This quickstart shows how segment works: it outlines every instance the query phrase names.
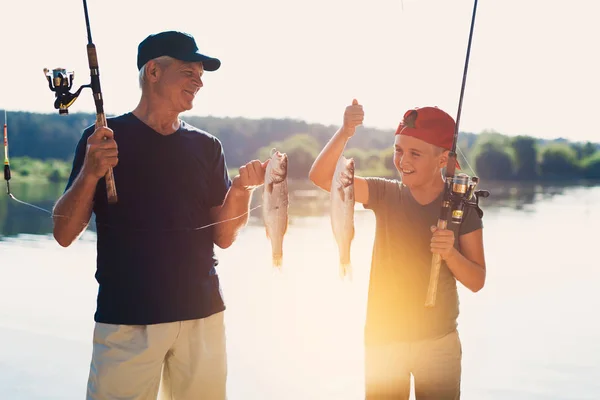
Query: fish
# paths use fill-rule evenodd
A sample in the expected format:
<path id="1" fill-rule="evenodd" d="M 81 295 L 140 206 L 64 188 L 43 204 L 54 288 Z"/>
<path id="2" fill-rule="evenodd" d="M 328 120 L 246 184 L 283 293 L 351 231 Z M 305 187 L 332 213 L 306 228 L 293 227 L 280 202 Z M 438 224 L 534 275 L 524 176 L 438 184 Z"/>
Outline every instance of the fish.
<path id="1" fill-rule="evenodd" d="M 330 191 L 331 207 L 331 223 L 334 236 L 338 246 L 339 258 L 339 272 L 342 279 L 347 276 L 352 281 L 351 246 L 355 234 L 354 219 L 355 196 L 354 189 L 354 181 L 355 163 L 353 158 L 347 159 L 342 155 L 338 160 L 332 180 Z"/>
<path id="2" fill-rule="evenodd" d="M 283 240 L 287 230 L 289 219 L 288 214 L 289 202 L 287 176 L 288 168 L 288 158 L 286 153 L 282 153 L 274 148 L 271 151 L 271 157 L 265 171 L 265 177 L 262 202 L 263 219 L 266 231 L 266 236 L 271 241 L 272 257 L 272 263 L 274 267 L 281 268 L 283 261 Z"/>

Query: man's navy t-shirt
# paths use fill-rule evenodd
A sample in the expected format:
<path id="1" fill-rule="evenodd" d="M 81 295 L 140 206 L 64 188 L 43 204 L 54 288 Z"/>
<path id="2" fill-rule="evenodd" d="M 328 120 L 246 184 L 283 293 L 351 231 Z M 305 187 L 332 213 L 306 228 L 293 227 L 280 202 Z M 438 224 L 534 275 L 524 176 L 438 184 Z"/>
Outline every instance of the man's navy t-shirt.
<path id="1" fill-rule="evenodd" d="M 215 268 L 218 263 L 214 251 L 213 226 L 202 228 L 212 223 L 209 212 L 212 207 L 221 205 L 231 184 L 221 143 L 217 138 L 182 121 L 179 129 L 171 135 L 160 135 L 131 113 L 108 119 L 108 126 L 113 130 L 119 153 L 119 164 L 113 169 L 118 198 L 117 204 L 108 205 L 104 178 L 99 180 L 94 198 L 93 211 L 96 216 L 97 234 L 97 266 L 96 279 L 99 284 L 95 321 L 114 324 L 142 325 L 203 318 L 226 309 Z M 85 130 L 77 146 L 71 174 L 66 190 L 70 187 L 82 168 L 88 139 L 95 129 L 92 125 Z"/>

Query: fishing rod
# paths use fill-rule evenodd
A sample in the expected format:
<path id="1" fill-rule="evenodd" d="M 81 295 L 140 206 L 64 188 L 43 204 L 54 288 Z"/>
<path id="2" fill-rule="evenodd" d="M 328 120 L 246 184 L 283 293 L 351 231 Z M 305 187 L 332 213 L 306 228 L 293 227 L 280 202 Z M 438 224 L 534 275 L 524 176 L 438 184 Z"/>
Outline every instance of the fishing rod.
<path id="1" fill-rule="evenodd" d="M 8 140 L 7 117 L 7 112 L 5 108 L 4 113 L 5 113 L 4 122 L 4 178 L 6 182 L 7 186 L 7 195 L 12 199 L 17 202 L 37 209 L 45 212 L 52 215 L 52 212 L 32 204 L 23 201 L 16 198 L 12 193 L 10 187 L 11 172 L 10 167 L 10 163 L 8 153 Z"/>
<path id="2" fill-rule="evenodd" d="M 472 39 L 477 6 L 478 1 L 474 0 L 474 4 L 467 49 L 456 121 L 452 147 L 449 153 L 445 174 L 445 184 L 442 204 L 437 225 L 438 229 L 446 229 L 450 218 L 452 223 L 457 224 L 461 224 L 464 213 L 466 207 L 474 207 L 481 219 L 483 216 L 483 212 L 479 206 L 479 197 L 487 198 L 490 193 L 485 190 L 474 190 L 480 179 L 476 176 L 470 177 L 467 174 L 461 173 L 455 176 L 456 161 L 456 153 L 460 119 L 471 48 Z M 427 307 L 435 307 L 436 297 L 442 258 L 439 254 L 434 254 L 432 260 L 430 278 L 425 305 Z"/>
<path id="3" fill-rule="evenodd" d="M 7 186 L 7 194 L 9 195 L 11 194 L 10 189 L 10 182 L 11 177 L 10 164 L 8 154 L 8 142 L 7 119 L 7 112 L 5 108 L 4 129 L 4 167 L 4 178 L 6 182 Z"/>
<path id="4" fill-rule="evenodd" d="M 103 105 L 103 98 L 100 85 L 99 70 L 96 48 L 92 40 L 87 4 L 86 0 L 83 0 L 83 4 L 86 24 L 88 41 L 87 48 L 88 62 L 90 71 L 91 83 L 82 86 L 74 93 L 70 92 L 73 84 L 74 76 L 74 72 L 68 72 L 63 68 L 54 68 L 51 73 L 46 67 L 44 70 L 51 91 L 55 92 L 56 99 L 54 103 L 54 107 L 59 110 L 59 115 L 68 115 L 68 109 L 76 100 L 80 94 L 83 88 L 88 87 L 92 89 L 96 112 L 96 117 L 95 128 L 107 127 L 107 123 Z M 107 195 L 109 204 L 114 204 L 118 201 L 112 166 L 110 167 L 105 176 Z"/>

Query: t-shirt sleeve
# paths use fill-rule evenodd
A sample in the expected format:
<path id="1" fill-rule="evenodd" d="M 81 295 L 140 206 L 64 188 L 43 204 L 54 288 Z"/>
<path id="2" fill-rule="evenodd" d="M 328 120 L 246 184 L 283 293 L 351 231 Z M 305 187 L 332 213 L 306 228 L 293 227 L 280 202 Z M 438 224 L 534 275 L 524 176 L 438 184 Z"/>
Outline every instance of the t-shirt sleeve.
<path id="1" fill-rule="evenodd" d="M 221 142 L 215 138 L 215 154 L 213 166 L 213 170 L 211 180 L 211 194 L 210 199 L 211 203 L 211 207 L 214 207 L 222 205 L 226 195 L 232 183 L 228 171 L 225 156 Z"/>
<path id="2" fill-rule="evenodd" d="M 391 191 L 397 191 L 397 185 L 392 181 L 388 179 L 375 177 L 367 177 L 365 179 L 368 185 L 369 195 L 368 203 L 363 205 L 364 208 L 376 211 L 386 204 L 386 198 L 392 195 Z"/>
<path id="3" fill-rule="evenodd" d="M 469 207 L 465 211 L 462 223 L 460 225 L 459 232 L 459 236 L 467 234 L 479 229 L 483 228 L 482 220 L 479 216 L 477 212 L 474 208 Z"/>
<path id="4" fill-rule="evenodd" d="M 88 127 L 90 128 L 85 129 L 76 147 L 75 154 L 73 160 L 71 172 L 67 183 L 64 192 L 66 192 L 70 188 L 80 172 L 83 166 L 85 158 L 87 146 L 87 141 L 89 137 L 93 132 L 93 127 Z"/>

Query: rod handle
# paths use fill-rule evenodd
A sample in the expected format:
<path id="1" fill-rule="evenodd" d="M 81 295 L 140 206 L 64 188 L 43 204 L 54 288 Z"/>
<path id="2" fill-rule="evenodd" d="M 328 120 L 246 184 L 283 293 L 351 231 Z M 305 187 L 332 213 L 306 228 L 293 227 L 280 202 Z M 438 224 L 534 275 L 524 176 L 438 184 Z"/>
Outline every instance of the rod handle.
<path id="1" fill-rule="evenodd" d="M 113 204 L 117 203 L 118 199 L 114 177 L 113 170 L 111 166 L 107 172 L 105 176 L 107 196 L 108 202 L 109 204 Z M 96 123 L 96 129 L 100 127 L 107 127 L 107 124 L 105 114 L 101 113 L 102 114 L 97 114 Z"/>
<path id="2" fill-rule="evenodd" d="M 427 294 L 426 297 L 425 306 L 430 308 L 435 306 L 441 265 L 442 260 L 440 254 L 433 254 L 431 266 L 430 277 Z M 439 218 L 437 226 L 440 229 L 446 229 L 447 225 L 447 221 Z"/>

